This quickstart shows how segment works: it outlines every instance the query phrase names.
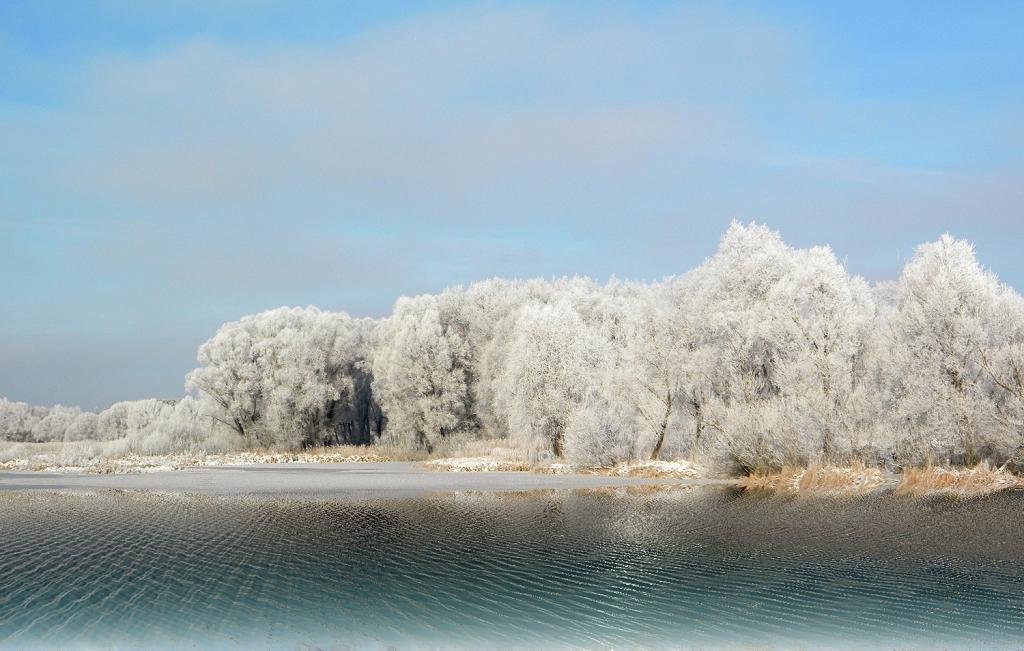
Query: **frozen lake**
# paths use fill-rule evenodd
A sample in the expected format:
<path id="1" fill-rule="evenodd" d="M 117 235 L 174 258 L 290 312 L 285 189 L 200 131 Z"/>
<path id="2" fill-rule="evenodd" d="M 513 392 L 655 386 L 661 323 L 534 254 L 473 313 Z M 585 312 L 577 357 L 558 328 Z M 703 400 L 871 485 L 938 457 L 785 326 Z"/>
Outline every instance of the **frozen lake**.
<path id="1" fill-rule="evenodd" d="M 448 472 L 427 470 L 420 464 L 401 462 L 353 462 L 330 464 L 266 464 L 208 467 L 137 474 L 84 474 L 24 471 L 0 471 L 0 491 L 88 491 L 108 489 L 138 490 L 227 496 L 252 495 L 297 498 L 352 499 L 413 498 L 449 491 L 506 491 L 640 485 L 714 484 L 730 483 L 721 481 L 636 478 L 572 474 L 544 474 L 524 472 Z"/>
<path id="2" fill-rule="evenodd" d="M 666 492 L 634 487 L 436 494 L 378 499 L 289 499 L 263 496 L 158 494 L 125 492 L 59 494 L 8 490 L 0 493 L 0 648 L 132 648 L 461 647 L 465 648 L 825 646 L 912 647 L 1019 647 L 1024 644 L 1024 500 L 1016 493 L 970 501 L 914 501 L 888 496 L 840 500 L 756 496 L 721 487 L 689 487 Z"/>

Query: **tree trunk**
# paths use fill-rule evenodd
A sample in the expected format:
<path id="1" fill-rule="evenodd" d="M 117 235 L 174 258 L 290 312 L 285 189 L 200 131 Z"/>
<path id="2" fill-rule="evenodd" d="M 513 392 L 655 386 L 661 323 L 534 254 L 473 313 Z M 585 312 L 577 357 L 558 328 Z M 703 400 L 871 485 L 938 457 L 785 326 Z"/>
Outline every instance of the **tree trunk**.
<path id="1" fill-rule="evenodd" d="M 969 416 L 963 416 L 964 436 L 964 449 L 965 457 L 964 462 L 966 467 L 972 468 L 978 464 L 978 458 L 974 440 L 971 422 Z"/>
<path id="2" fill-rule="evenodd" d="M 667 392 L 665 404 L 666 408 L 662 422 L 658 433 L 658 437 L 649 459 L 653 461 L 657 460 L 663 445 L 672 409 L 672 401 L 671 392 Z"/>
<path id="3" fill-rule="evenodd" d="M 338 401 L 332 400 L 330 403 L 324 418 L 324 422 L 322 425 L 327 428 L 332 432 L 336 443 L 338 438 L 338 432 L 335 426 L 334 420 Z M 320 443 L 322 446 L 324 442 L 323 435 L 322 431 L 314 435 L 318 438 Z M 346 440 L 347 444 L 350 441 Z"/>
<path id="4" fill-rule="evenodd" d="M 418 443 L 428 454 L 432 453 L 433 447 L 424 432 L 420 431 L 417 434 L 417 439 Z"/>
<path id="5" fill-rule="evenodd" d="M 823 462 L 828 463 L 832 461 L 834 450 L 834 445 L 833 441 L 834 437 L 830 426 L 826 426 L 824 433 L 823 431 L 822 448 Z"/>
<path id="6" fill-rule="evenodd" d="M 239 419 L 235 418 L 233 420 L 236 431 L 244 438 L 247 449 L 252 447 L 251 436 L 249 432 L 247 432 L 245 428 L 242 424 Z"/>
<path id="7" fill-rule="evenodd" d="M 691 460 L 693 460 L 699 447 L 704 427 L 701 402 L 694 400 L 693 405 L 694 409 L 695 427 L 695 431 L 690 453 Z"/>

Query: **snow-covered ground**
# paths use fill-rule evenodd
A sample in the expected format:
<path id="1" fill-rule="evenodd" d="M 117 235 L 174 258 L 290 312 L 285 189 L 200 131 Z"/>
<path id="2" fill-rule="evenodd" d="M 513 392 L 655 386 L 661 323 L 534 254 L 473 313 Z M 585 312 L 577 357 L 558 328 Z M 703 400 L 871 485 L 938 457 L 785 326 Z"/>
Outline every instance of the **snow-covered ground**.
<path id="1" fill-rule="evenodd" d="M 622 464 L 608 467 L 582 468 L 563 463 L 555 462 L 535 464 L 484 456 L 476 457 L 461 457 L 438 459 L 426 462 L 425 466 L 432 470 L 456 472 L 530 471 L 543 474 L 582 474 L 627 477 L 678 478 L 694 479 L 707 476 L 706 472 L 698 465 L 688 461 L 647 461 Z"/>
<path id="2" fill-rule="evenodd" d="M 708 475 L 705 469 L 695 463 L 684 460 L 669 461 L 661 460 L 652 460 L 615 466 L 610 469 L 612 473 L 620 476 L 639 477 L 697 478 L 704 477 Z"/>
<path id="3" fill-rule="evenodd" d="M 519 471 L 530 470 L 529 465 L 522 462 L 506 460 L 492 457 L 479 456 L 477 457 L 461 457 L 437 459 L 425 462 L 424 466 L 430 470 L 452 472 L 484 472 L 507 471 Z"/>
<path id="4" fill-rule="evenodd" d="M 31 470 L 54 473 L 127 474 L 180 470 L 188 468 L 266 464 L 309 464 L 365 462 L 376 462 L 389 461 L 387 457 L 374 454 L 353 454 L 349 452 L 330 453 L 321 451 L 311 452 L 271 452 L 261 451 L 212 454 L 189 454 L 148 456 L 131 454 L 110 458 L 100 456 L 92 457 L 70 457 L 59 454 L 37 454 L 23 458 L 15 458 L 0 462 L 0 470 Z"/>
<path id="5" fill-rule="evenodd" d="M 361 463 L 357 462 L 308 464 L 289 462 L 279 463 L 184 468 L 178 472 L 141 472 L 120 474 L 29 472 L 0 472 L 0 491 L 67 491 L 134 490 L 165 493 L 191 493 L 209 495 L 254 495 L 278 497 L 301 497 L 313 499 L 344 498 L 370 499 L 416 497 L 430 494 L 469 491 L 500 492 L 534 490 L 685 486 L 690 484 L 711 482 L 662 478 L 520 472 L 471 472 L 455 473 L 431 471 L 422 464 L 410 462 Z"/>
<path id="6" fill-rule="evenodd" d="M 1002 468 L 993 468 L 984 464 L 972 469 L 932 468 L 908 469 L 901 475 L 889 474 L 878 468 L 820 465 L 803 468 L 792 468 L 725 481 L 737 483 L 749 489 L 804 495 L 856 495 L 886 490 L 909 496 L 945 495 L 972 497 L 1024 486 L 1024 480 Z M 50 475 L 127 475 L 150 474 L 206 468 L 245 468 L 357 464 L 381 464 L 392 461 L 389 457 L 351 448 L 326 448 L 291 452 L 266 450 L 211 454 L 90 456 L 44 446 L 40 451 L 26 456 L 0 458 L 0 471 L 33 471 Z M 641 461 L 606 467 L 578 467 L 559 462 L 530 463 L 503 449 L 495 449 L 484 455 L 441 458 L 413 464 L 422 471 L 458 474 L 515 473 L 536 475 L 589 476 L 630 479 L 702 480 L 715 475 L 697 463 L 684 460 Z"/>
<path id="7" fill-rule="evenodd" d="M 299 451 L 256 450 L 210 454 L 201 453 L 160 455 L 112 454 L 100 447 L 69 444 L 35 444 L 19 446 L 0 455 L 0 470 L 26 470 L 53 473 L 96 474 L 132 474 L 182 470 L 192 468 L 295 464 L 335 464 L 361 462 L 384 462 L 410 459 L 393 459 L 387 455 L 352 447 L 322 448 Z M 618 477 L 691 479 L 709 476 L 701 467 L 688 461 L 643 461 L 604 467 L 578 467 L 556 461 L 528 462 L 514 450 L 506 448 L 487 448 L 472 456 L 451 456 L 423 462 L 422 467 L 428 470 L 453 473 L 526 471 L 537 474 L 579 474 Z"/>

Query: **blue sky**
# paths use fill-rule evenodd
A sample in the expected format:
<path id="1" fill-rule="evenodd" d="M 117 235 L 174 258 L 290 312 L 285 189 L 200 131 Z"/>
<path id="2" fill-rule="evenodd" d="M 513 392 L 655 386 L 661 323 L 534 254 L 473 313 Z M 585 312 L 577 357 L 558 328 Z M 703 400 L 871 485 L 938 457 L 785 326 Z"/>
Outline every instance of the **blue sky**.
<path id="1" fill-rule="evenodd" d="M 871 279 L 893 278 L 915 246 L 946 232 L 975 241 L 980 259 L 1005 281 L 1024 288 L 1024 2 L 500 3 L 272 2 L 268 0 L 172 0 L 159 4 L 109 0 L 78 3 L 10 0 L 0 4 L 0 393 L 13 399 L 99 407 L 119 399 L 178 396 L 197 347 L 220 323 L 263 308 L 311 304 L 375 317 L 386 313 L 395 298 L 497 275 L 523 277 L 569 274 L 646 279 L 687 271 L 709 255 L 731 218 L 769 223 L 794 245 L 831 244 L 850 269 Z"/>

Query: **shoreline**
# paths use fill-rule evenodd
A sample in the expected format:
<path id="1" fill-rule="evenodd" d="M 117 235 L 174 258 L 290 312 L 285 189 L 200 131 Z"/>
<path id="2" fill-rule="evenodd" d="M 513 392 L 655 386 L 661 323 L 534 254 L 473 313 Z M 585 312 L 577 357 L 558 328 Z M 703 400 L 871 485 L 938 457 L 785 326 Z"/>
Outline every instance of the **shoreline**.
<path id="1" fill-rule="evenodd" d="M 971 468 L 950 468 L 939 466 L 929 466 L 922 468 L 907 468 L 899 473 L 892 473 L 858 464 L 843 466 L 812 464 L 806 467 L 788 467 L 778 471 L 755 473 L 738 479 L 738 484 L 745 490 L 796 496 L 852 496 L 886 493 L 915 498 L 946 497 L 969 499 L 1006 491 L 1024 489 L 1024 479 L 1000 467 L 992 467 L 986 462 Z"/>
<path id="2" fill-rule="evenodd" d="M 0 493 L 49 491 L 62 492 L 117 491 L 218 496 L 253 496 L 355 499 L 418 497 L 429 494 L 471 492 L 517 492 L 590 489 L 601 490 L 661 491 L 704 486 L 732 487 L 750 494 L 769 494 L 799 498 L 847 498 L 886 494 L 909 498 L 945 497 L 971 499 L 1002 492 L 1024 490 L 1024 477 L 984 463 L 972 469 L 939 467 L 909 468 L 898 474 L 858 464 L 843 466 L 815 464 L 734 477 L 710 474 L 705 468 L 687 461 L 636 462 L 607 467 L 572 467 L 562 463 L 528 464 L 489 457 L 451 457 L 424 461 L 396 460 L 376 455 L 315 454 L 274 452 L 203 456 L 127 457 L 107 460 L 101 465 L 75 466 L 0 464 Z"/>
<path id="3" fill-rule="evenodd" d="M 415 462 L 348 462 L 305 464 L 301 463 L 198 467 L 166 472 L 115 474 L 60 473 L 29 470 L 0 470 L 0 492 L 31 491 L 67 492 L 119 490 L 216 496 L 249 496 L 358 499 L 393 498 L 413 498 L 441 492 L 507 492 L 537 490 L 608 488 L 644 486 L 657 487 L 728 486 L 736 485 L 736 481 L 724 479 L 629 477 L 575 473 L 537 473 L 525 471 L 443 472 L 428 469 Z"/>

